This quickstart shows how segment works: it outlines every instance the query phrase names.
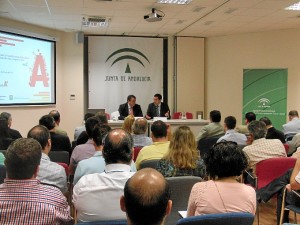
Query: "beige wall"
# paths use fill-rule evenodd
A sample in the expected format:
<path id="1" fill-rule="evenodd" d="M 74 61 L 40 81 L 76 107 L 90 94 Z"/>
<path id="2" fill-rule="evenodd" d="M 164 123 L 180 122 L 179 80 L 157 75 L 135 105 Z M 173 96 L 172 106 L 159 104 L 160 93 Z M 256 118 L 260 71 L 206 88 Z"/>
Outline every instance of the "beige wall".
<path id="1" fill-rule="evenodd" d="M 219 37 L 207 38 L 205 44 L 205 71 L 206 103 L 206 112 L 215 109 L 221 110 L 222 116 L 222 121 L 227 115 L 232 115 L 236 116 L 238 123 L 242 123 L 242 108 L 243 94 L 242 90 L 243 84 L 243 68 L 288 68 L 288 88 L 287 111 L 291 109 L 296 109 L 300 111 L 300 104 L 299 100 L 300 92 L 300 81 L 299 77 L 300 73 L 300 47 L 299 43 L 300 37 L 300 30 L 282 30 L 280 31 L 254 33 L 238 35 L 234 35 Z"/>
<path id="2" fill-rule="evenodd" d="M 4 107 L 0 108 L 0 112 L 7 111 L 12 114 L 13 120 L 12 128 L 19 130 L 23 136 L 26 136 L 29 129 L 38 123 L 39 118 L 43 115 L 49 113 L 49 111 L 56 108 L 61 114 L 61 127 L 67 130 L 70 138 L 73 138 L 74 127 L 81 124 L 83 116 L 83 45 L 75 43 L 75 37 L 73 33 L 66 33 L 12 21 L 3 19 L 0 18 L 0 26 L 44 35 L 57 38 L 57 51 L 56 58 L 57 56 L 56 75 L 56 92 L 57 94 L 56 99 L 57 103 L 56 106 L 22 107 Z M 76 99 L 71 101 L 69 97 L 71 93 L 76 95 Z"/>
<path id="3" fill-rule="evenodd" d="M 186 111 L 193 113 L 195 119 L 196 117 L 196 111 L 204 111 L 204 46 L 204 38 L 180 37 L 177 40 L 177 111 L 183 112 Z"/>

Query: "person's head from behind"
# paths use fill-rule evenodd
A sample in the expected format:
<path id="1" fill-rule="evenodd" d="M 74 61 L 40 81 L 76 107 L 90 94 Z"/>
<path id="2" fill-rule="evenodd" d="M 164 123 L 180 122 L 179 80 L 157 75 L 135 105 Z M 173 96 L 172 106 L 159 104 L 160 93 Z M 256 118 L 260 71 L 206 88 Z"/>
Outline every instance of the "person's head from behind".
<path id="1" fill-rule="evenodd" d="M 99 125 L 96 125 L 93 130 L 92 134 L 93 142 L 94 140 L 94 145 L 97 147 L 99 147 L 103 145 L 104 139 L 108 133 L 111 129 L 111 127 L 107 125 L 103 124 Z"/>
<path id="2" fill-rule="evenodd" d="M 35 140 L 31 138 L 19 138 L 11 144 L 7 150 L 6 154 L 5 163 L 8 178 L 13 179 L 28 179 L 36 177 L 38 171 L 38 167 L 40 163 L 42 151 L 41 145 Z"/>
<path id="3" fill-rule="evenodd" d="M 255 121 L 257 120 L 250 122 L 248 126 L 248 129 L 250 137 L 254 140 L 261 139 L 259 138 L 264 138 L 266 136 L 267 132 L 266 124 L 265 123 L 261 121 Z"/>
<path id="4" fill-rule="evenodd" d="M 213 122 L 217 123 L 221 121 L 221 115 L 220 111 L 216 110 L 214 110 L 210 112 L 210 118 L 211 122 Z"/>
<path id="5" fill-rule="evenodd" d="M 236 126 L 236 118 L 232 116 L 229 116 L 225 118 L 224 121 L 225 129 L 230 130 L 234 129 Z"/>
<path id="6" fill-rule="evenodd" d="M 161 103 L 162 97 L 162 95 L 160 94 L 155 94 L 153 98 L 153 103 L 157 106 Z"/>
<path id="7" fill-rule="evenodd" d="M 95 126 L 100 124 L 99 121 L 96 116 L 94 116 L 89 118 L 88 118 L 85 124 L 86 131 L 89 138 L 91 139 L 93 134 L 93 130 L 95 127 Z"/>
<path id="8" fill-rule="evenodd" d="M 27 133 L 27 138 L 32 138 L 38 141 L 41 146 L 43 151 L 46 150 L 50 151 L 51 145 L 51 139 L 49 130 L 44 126 L 42 125 L 37 125 L 35 126 L 29 130 L 28 135 Z"/>
<path id="9" fill-rule="evenodd" d="M 104 124 L 108 125 L 108 120 L 106 114 L 103 112 L 97 112 L 99 113 L 95 113 L 97 114 L 95 115 L 97 119 L 98 119 L 100 124 Z"/>
<path id="10" fill-rule="evenodd" d="M 272 124 L 271 120 L 267 117 L 263 117 L 258 121 L 264 122 L 267 128 L 271 126 L 272 126 Z"/>
<path id="11" fill-rule="evenodd" d="M 52 130 L 55 128 L 55 123 L 54 118 L 50 115 L 46 115 L 42 116 L 39 120 L 39 125 L 43 125 L 44 126 L 49 130 L 51 131 Z"/>
<path id="12" fill-rule="evenodd" d="M 245 124 L 249 124 L 251 122 L 256 120 L 256 114 L 252 112 L 247 112 L 245 115 Z"/>
<path id="13" fill-rule="evenodd" d="M 127 103 L 131 106 L 129 107 L 134 107 L 136 103 L 136 97 L 133 95 L 129 95 L 127 98 Z"/>
<path id="14" fill-rule="evenodd" d="M 130 164 L 132 159 L 133 141 L 132 137 L 129 133 L 122 129 L 113 129 L 108 132 L 108 133 L 105 139 L 103 149 L 102 151 L 104 159 L 107 165 L 108 164 L 119 163 L 126 164 Z"/>
<path id="15" fill-rule="evenodd" d="M 51 110 L 49 113 L 50 116 L 52 116 L 56 124 L 59 124 L 60 122 L 60 113 L 56 110 Z"/>
<path id="16" fill-rule="evenodd" d="M 160 139 L 161 138 L 166 138 L 167 136 L 167 128 L 168 130 L 167 124 L 160 120 L 158 120 L 154 122 L 151 127 L 151 134 L 152 138 Z"/>
<path id="17" fill-rule="evenodd" d="M 86 113 L 84 116 L 84 122 L 86 122 L 88 118 L 90 118 L 96 115 L 92 113 Z"/>
<path id="18" fill-rule="evenodd" d="M 296 110 L 291 110 L 288 115 L 289 119 L 289 121 L 290 121 L 295 118 L 299 118 L 298 111 Z"/>
<path id="19" fill-rule="evenodd" d="M 198 153 L 194 135 L 190 128 L 187 126 L 181 126 L 177 128 L 173 134 L 170 142 L 169 151 L 168 155 L 166 155 L 166 159 L 173 162 L 176 166 L 176 167 L 192 169 L 190 168 L 196 168 L 197 159 L 199 159 L 199 155 Z"/>
<path id="20" fill-rule="evenodd" d="M 0 117 L 4 117 L 7 121 L 8 125 L 8 127 L 11 127 L 12 121 L 12 117 L 10 113 L 6 112 L 2 112 L 0 115 Z"/>
<path id="21" fill-rule="evenodd" d="M 120 207 L 127 215 L 129 225 L 158 225 L 163 223 L 165 218 L 171 211 L 172 206 L 172 202 L 170 199 L 170 189 L 168 184 L 164 177 L 159 172 L 154 169 L 150 168 L 146 168 L 140 170 L 133 175 L 126 183 L 124 189 L 124 196 L 121 197 L 120 202 Z"/>
<path id="22" fill-rule="evenodd" d="M 228 177 L 239 176 L 242 174 L 243 170 L 247 168 L 248 164 L 248 160 L 245 154 L 238 146 L 235 142 L 230 142 L 223 141 L 225 142 L 220 142 L 212 146 L 206 155 L 204 155 L 204 162 L 206 166 L 206 170 L 207 174 L 214 179 L 217 178 L 219 179 Z"/>
<path id="23" fill-rule="evenodd" d="M 125 117 L 124 122 L 122 126 L 123 129 L 129 133 L 132 133 L 132 127 L 135 120 L 135 117 L 132 115 L 127 115 L 129 116 Z"/>
<path id="24" fill-rule="evenodd" d="M 135 120 L 133 124 L 132 129 L 133 134 L 137 135 L 144 134 L 146 133 L 147 129 L 148 122 L 147 121 L 145 118 L 139 118 Z"/>

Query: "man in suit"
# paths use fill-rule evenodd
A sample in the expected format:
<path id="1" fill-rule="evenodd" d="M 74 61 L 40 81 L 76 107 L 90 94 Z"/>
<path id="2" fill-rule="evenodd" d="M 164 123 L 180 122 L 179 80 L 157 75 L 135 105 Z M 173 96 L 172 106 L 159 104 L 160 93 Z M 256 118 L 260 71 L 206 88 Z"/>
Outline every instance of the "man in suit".
<path id="1" fill-rule="evenodd" d="M 153 99 L 153 103 L 150 103 L 148 107 L 146 115 L 145 114 L 146 119 L 153 119 L 153 117 L 168 117 L 166 118 L 170 119 L 170 113 L 169 106 L 161 101 L 162 99 L 162 95 L 158 94 L 155 94 Z"/>
<path id="2" fill-rule="evenodd" d="M 136 97 L 133 95 L 129 95 L 127 98 L 127 103 L 122 104 L 120 105 L 118 110 L 120 114 L 119 119 L 120 120 L 125 120 L 123 119 L 129 115 L 132 115 L 136 117 L 143 117 L 143 114 L 140 105 L 136 104 Z"/>

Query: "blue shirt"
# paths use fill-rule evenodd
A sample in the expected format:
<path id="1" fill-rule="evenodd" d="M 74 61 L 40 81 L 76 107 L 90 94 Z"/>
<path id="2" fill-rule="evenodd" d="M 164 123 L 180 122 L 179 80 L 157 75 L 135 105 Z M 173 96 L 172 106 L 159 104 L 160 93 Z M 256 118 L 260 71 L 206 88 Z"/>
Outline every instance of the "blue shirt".
<path id="1" fill-rule="evenodd" d="M 232 129 L 231 130 L 227 130 L 224 136 L 220 137 L 217 142 L 218 143 L 222 141 L 222 140 L 235 142 L 239 145 L 246 145 L 247 137 L 243 134 L 239 133 Z"/>

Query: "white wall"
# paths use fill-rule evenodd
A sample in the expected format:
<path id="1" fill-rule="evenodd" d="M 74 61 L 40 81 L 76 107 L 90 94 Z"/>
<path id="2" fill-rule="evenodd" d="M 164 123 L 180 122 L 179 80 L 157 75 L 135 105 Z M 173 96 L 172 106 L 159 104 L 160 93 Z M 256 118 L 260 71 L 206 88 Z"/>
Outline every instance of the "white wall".
<path id="1" fill-rule="evenodd" d="M 300 111 L 300 104 L 299 100 L 300 92 L 300 81 L 299 77 L 300 73 L 300 47 L 299 43 L 300 37 L 300 29 L 296 30 L 284 30 L 268 32 L 242 34 L 219 37 L 207 38 L 205 44 L 205 83 L 206 91 L 205 95 L 206 109 L 207 114 L 213 109 L 217 109 L 221 110 L 222 116 L 222 120 L 229 115 L 236 116 L 238 123 L 242 123 L 243 79 L 243 68 L 288 68 L 288 88 L 287 111 L 294 109 Z"/>

